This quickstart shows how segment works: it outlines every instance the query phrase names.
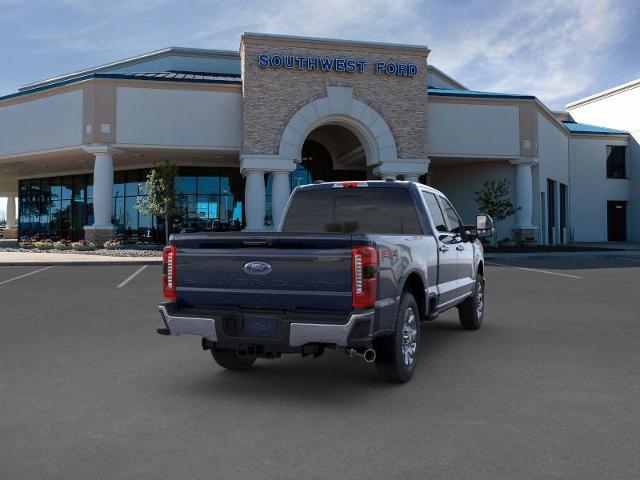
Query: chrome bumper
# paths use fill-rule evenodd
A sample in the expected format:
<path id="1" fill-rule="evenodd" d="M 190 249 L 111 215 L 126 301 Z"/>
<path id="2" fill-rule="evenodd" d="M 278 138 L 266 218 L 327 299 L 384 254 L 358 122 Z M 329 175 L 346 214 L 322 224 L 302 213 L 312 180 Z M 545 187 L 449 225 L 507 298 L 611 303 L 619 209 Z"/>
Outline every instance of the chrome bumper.
<path id="1" fill-rule="evenodd" d="M 347 323 L 343 325 L 337 324 L 326 324 L 300 323 L 292 322 L 290 325 L 290 338 L 289 342 L 290 346 L 295 347 L 304 345 L 308 343 L 319 343 L 334 344 L 340 346 L 347 346 L 349 336 L 356 323 L 369 320 L 373 324 L 374 312 L 373 311 L 360 314 L 352 314 Z"/>
<path id="2" fill-rule="evenodd" d="M 358 314 L 352 314 L 346 324 L 329 324 L 290 322 L 289 347 L 299 347 L 309 343 L 315 343 L 334 344 L 340 346 L 347 346 L 349 337 L 356 324 L 367 320 L 373 326 L 375 312 L 371 311 Z M 213 318 L 180 316 L 171 314 L 164 305 L 160 305 L 159 310 L 167 329 L 160 333 L 171 335 L 192 335 L 204 337 L 213 342 L 217 342 L 218 338 L 216 330 L 216 320 Z"/>
<path id="3" fill-rule="evenodd" d="M 167 310 L 164 305 L 160 305 L 159 310 L 168 330 L 170 335 L 194 335 L 204 337 L 214 342 L 218 341 L 215 325 L 215 320 L 212 318 L 192 317 L 176 316 L 170 314 Z"/>

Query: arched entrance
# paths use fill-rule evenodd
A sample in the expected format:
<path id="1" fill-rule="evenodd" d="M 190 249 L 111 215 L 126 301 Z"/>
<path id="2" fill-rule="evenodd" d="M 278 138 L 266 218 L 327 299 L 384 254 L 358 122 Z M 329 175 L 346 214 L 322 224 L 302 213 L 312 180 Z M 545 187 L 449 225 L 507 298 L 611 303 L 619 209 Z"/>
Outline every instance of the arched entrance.
<path id="1" fill-rule="evenodd" d="M 353 89 L 348 87 L 327 86 L 327 97 L 316 99 L 304 105 L 290 117 L 281 134 L 279 146 L 275 154 L 246 153 L 241 155 L 241 171 L 246 179 L 245 199 L 246 231 L 258 231 L 275 227 L 282 217 L 291 189 L 301 184 L 319 180 L 329 181 L 395 178 L 414 179 L 426 172 L 426 159 L 399 159 L 395 139 L 388 124 L 380 114 L 363 102 L 353 97 Z"/>
<path id="2" fill-rule="evenodd" d="M 367 173 L 366 160 L 363 147 L 358 138 L 348 129 L 340 125 L 328 124 L 319 127 L 310 132 L 303 144 L 301 154 L 300 161 L 296 163 L 296 169 L 290 173 L 290 189 L 292 190 L 298 186 L 312 183 L 319 180 L 326 181 L 367 180 Z M 265 226 L 273 226 L 273 207 L 272 196 L 274 174 L 267 174 L 266 197 Z"/>

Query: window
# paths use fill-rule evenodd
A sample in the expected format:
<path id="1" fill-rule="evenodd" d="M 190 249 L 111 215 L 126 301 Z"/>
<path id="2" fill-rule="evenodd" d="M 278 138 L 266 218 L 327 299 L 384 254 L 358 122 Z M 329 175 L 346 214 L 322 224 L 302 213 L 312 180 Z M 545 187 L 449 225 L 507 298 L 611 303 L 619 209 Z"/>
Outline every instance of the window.
<path id="1" fill-rule="evenodd" d="M 457 214 L 452 206 L 449 201 L 444 198 L 445 197 L 440 197 L 440 199 L 444 208 L 444 212 L 451 232 L 456 233 L 462 235 L 464 232 L 464 228 Z"/>
<path id="2" fill-rule="evenodd" d="M 290 232 L 309 232 L 313 233 L 330 232 L 353 233 L 422 235 L 423 231 L 418 218 L 416 209 L 408 191 L 400 188 L 367 187 L 345 189 L 327 188 L 299 191 L 295 196 L 285 219 L 283 231 Z"/>
<path id="3" fill-rule="evenodd" d="M 607 146 L 607 161 L 606 165 L 607 171 L 607 178 L 612 179 L 622 179 L 626 178 L 626 146 Z"/>
<path id="4" fill-rule="evenodd" d="M 448 230 L 442 211 L 435 195 L 431 193 L 427 192 L 422 192 L 425 200 L 436 230 L 439 232 L 447 232 Z"/>

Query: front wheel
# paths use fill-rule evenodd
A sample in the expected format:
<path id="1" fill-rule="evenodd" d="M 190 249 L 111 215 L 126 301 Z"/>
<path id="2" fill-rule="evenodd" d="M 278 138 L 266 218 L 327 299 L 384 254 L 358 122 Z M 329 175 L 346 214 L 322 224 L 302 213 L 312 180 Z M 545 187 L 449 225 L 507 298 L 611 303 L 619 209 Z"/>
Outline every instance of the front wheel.
<path id="1" fill-rule="evenodd" d="M 241 356 L 234 350 L 212 348 L 211 353 L 216 363 L 223 368 L 231 370 L 247 370 L 253 365 L 256 359 L 255 355 L 245 355 Z"/>
<path id="2" fill-rule="evenodd" d="M 482 276 L 478 274 L 476 280 L 472 296 L 468 297 L 458 308 L 460 322 L 463 328 L 469 330 L 475 330 L 479 329 L 482 323 L 484 315 L 485 298 L 484 295 L 484 280 Z"/>
<path id="3" fill-rule="evenodd" d="M 404 383 L 409 381 L 416 367 L 417 355 L 420 343 L 420 324 L 417 305 L 413 296 L 409 293 L 404 293 L 401 298 L 396 323 L 396 330 L 393 335 L 379 339 L 375 345 L 377 351 L 376 364 L 377 369 L 382 378 L 393 383 Z"/>

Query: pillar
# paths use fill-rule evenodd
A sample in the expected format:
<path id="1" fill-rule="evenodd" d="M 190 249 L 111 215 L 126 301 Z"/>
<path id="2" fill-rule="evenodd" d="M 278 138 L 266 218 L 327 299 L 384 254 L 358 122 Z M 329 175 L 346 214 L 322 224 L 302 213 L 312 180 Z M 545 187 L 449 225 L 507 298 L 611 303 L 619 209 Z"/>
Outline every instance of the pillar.
<path id="1" fill-rule="evenodd" d="M 290 195 L 290 180 L 288 171 L 273 171 L 272 194 L 271 198 L 272 202 L 273 228 L 276 229 L 279 227 L 280 223 L 285 207 Z"/>
<path id="2" fill-rule="evenodd" d="M 404 176 L 404 180 L 406 181 L 413 182 L 419 182 L 419 175 L 413 174 L 405 174 Z"/>
<path id="3" fill-rule="evenodd" d="M 264 171 L 258 170 L 245 170 L 246 185 L 245 186 L 245 201 L 246 231 L 261 231 L 265 230 L 264 222 L 265 212 L 265 186 Z"/>
<path id="4" fill-rule="evenodd" d="M 85 239 L 93 242 L 100 246 L 107 240 L 111 238 L 115 235 L 115 228 L 112 224 L 113 200 L 113 179 L 114 175 L 113 166 L 113 157 L 115 150 L 108 146 L 100 145 L 85 147 L 85 151 L 94 155 L 94 168 L 93 199 L 94 221 L 93 225 L 85 226 Z"/>
<path id="5" fill-rule="evenodd" d="M 8 195 L 7 199 L 6 214 L 7 215 L 6 222 L 6 227 L 3 233 L 3 240 L 7 241 L 9 240 L 15 244 L 6 246 L 16 246 L 18 237 L 18 230 L 16 226 L 16 195 Z"/>
<path id="6" fill-rule="evenodd" d="M 7 206 L 6 210 L 7 214 L 7 218 L 6 229 L 12 229 L 16 228 L 16 196 L 7 196 Z"/>
<path id="7" fill-rule="evenodd" d="M 519 209 L 516 212 L 516 228 L 512 230 L 515 241 L 526 241 L 535 240 L 537 235 L 537 227 L 533 225 L 532 221 L 533 211 L 533 178 L 532 167 L 537 164 L 537 159 L 532 157 L 524 157 L 510 161 L 516 168 L 515 195 L 515 207 Z"/>

